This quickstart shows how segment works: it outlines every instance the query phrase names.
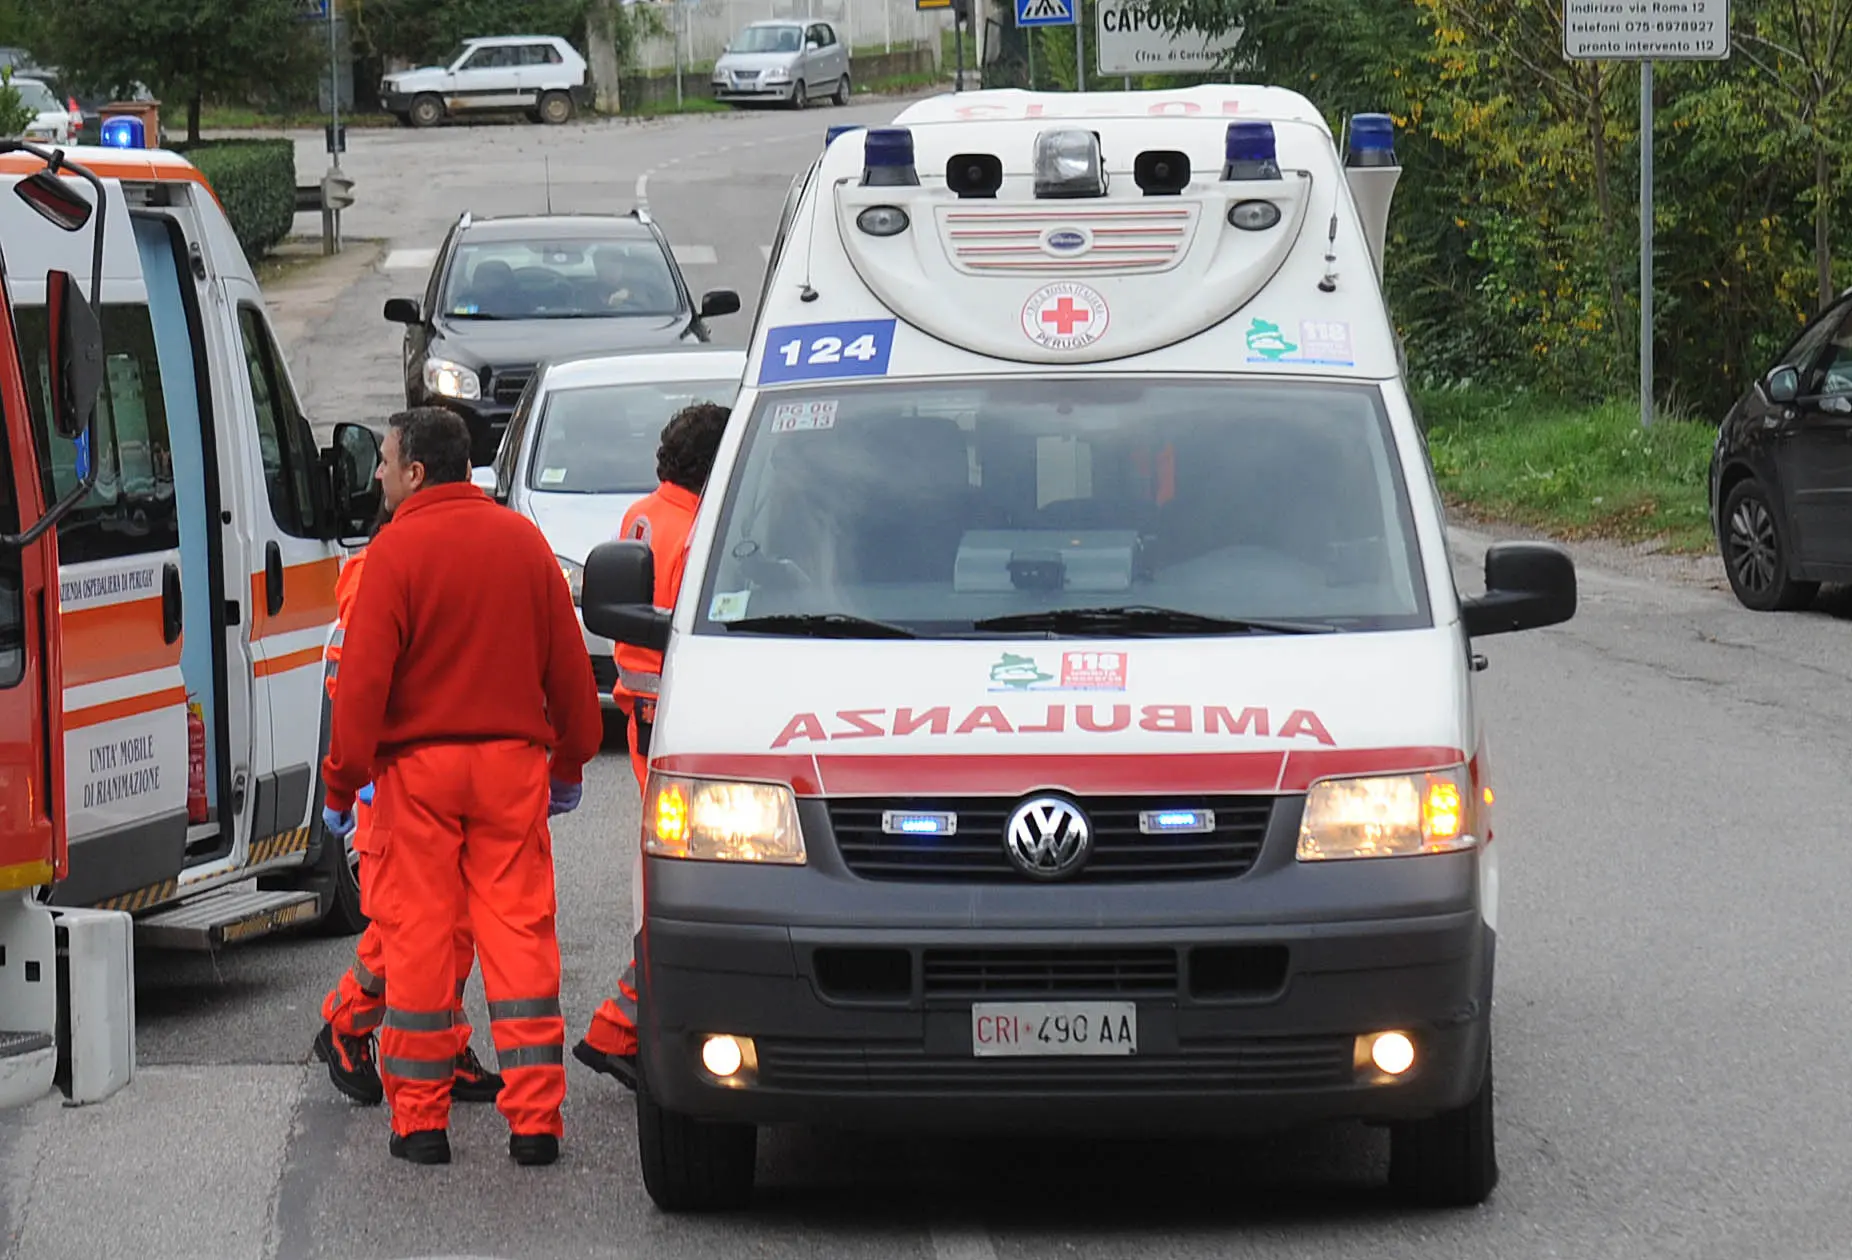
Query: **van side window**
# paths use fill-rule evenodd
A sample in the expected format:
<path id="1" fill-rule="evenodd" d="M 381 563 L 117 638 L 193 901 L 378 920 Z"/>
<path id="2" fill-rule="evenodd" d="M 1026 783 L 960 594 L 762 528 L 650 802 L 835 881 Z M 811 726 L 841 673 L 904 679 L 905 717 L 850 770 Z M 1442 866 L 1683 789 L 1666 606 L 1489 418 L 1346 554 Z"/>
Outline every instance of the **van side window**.
<path id="1" fill-rule="evenodd" d="M 101 322 L 107 362 L 96 412 L 96 477 L 91 493 L 57 526 L 61 564 L 70 565 L 169 550 L 179 546 L 179 527 L 167 417 L 151 316 L 146 305 L 106 305 Z M 50 371 L 45 307 L 24 307 L 15 311 L 35 432 L 41 453 L 41 470 L 47 502 L 55 502 L 77 485 L 77 444 L 54 434 L 48 424 Z"/>
<path id="2" fill-rule="evenodd" d="M 21 552 L 13 549 L 0 549 L 0 689 L 15 688 L 23 678 L 24 648 L 23 563 Z M 19 531 L 20 525 L 12 465 L 4 424 L 0 422 L 0 533 L 13 534 Z"/>
<path id="3" fill-rule="evenodd" d="M 272 513 L 279 527 L 294 537 L 317 538 L 318 506 L 312 483 L 317 451 L 307 421 L 301 414 L 264 320 L 256 308 L 246 305 L 239 308 L 240 327 L 257 422 L 258 438 Z"/>

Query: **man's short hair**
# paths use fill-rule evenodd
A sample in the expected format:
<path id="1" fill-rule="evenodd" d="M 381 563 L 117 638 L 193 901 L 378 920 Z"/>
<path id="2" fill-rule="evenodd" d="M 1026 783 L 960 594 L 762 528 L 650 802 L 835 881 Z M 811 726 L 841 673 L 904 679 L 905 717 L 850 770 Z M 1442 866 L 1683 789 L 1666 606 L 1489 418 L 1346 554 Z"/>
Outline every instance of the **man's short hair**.
<path id="1" fill-rule="evenodd" d="M 466 422 L 452 410 L 435 407 L 417 407 L 389 416 L 388 425 L 398 436 L 400 457 L 406 464 L 417 463 L 424 465 L 426 485 L 447 484 L 468 481 L 471 470 L 471 441 Z"/>
<path id="2" fill-rule="evenodd" d="M 714 463 L 730 414 L 730 408 L 712 403 L 697 403 L 684 408 L 673 416 L 663 430 L 657 454 L 657 474 L 660 481 L 679 486 L 698 495 L 703 492 Z"/>

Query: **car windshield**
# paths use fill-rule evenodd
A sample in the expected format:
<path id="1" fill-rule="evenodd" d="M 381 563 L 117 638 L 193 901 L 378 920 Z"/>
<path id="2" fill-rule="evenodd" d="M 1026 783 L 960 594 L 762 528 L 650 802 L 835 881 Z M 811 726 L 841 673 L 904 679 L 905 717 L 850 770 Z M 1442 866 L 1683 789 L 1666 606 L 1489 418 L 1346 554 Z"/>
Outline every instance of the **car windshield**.
<path id="1" fill-rule="evenodd" d="M 16 79 L 11 84 L 18 92 L 24 106 L 39 113 L 63 111 L 63 105 L 56 95 L 41 81 Z"/>
<path id="2" fill-rule="evenodd" d="M 740 387 L 738 378 L 579 387 L 553 390 L 545 396 L 527 482 L 529 489 L 552 493 L 607 494 L 645 494 L 657 489 L 656 456 L 663 428 L 676 412 L 695 403 L 711 402 L 730 407 Z"/>
<path id="3" fill-rule="evenodd" d="M 744 53 L 795 52 L 802 47 L 801 28 L 796 26 L 774 25 L 756 25 L 744 28 L 733 42 L 730 51 Z"/>
<path id="4" fill-rule="evenodd" d="M 846 637 L 979 635 L 1004 632 L 1088 635 L 1398 629 L 1431 625 L 1408 500 L 1380 395 L 1373 386 L 1071 379 L 874 385 L 766 393 L 757 400 L 727 496 L 700 603 L 699 631 L 726 634 L 766 617 Z M 845 626 L 846 617 L 884 625 Z"/>
<path id="5" fill-rule="evenodd" d="M 651 239 L 615 240 L 607 239 L 466 242 L 460 247 L 449 274 L 442 310 L 453 318 L 502 319 L 545 319 L 675 315 L 682 309 L 681 297 L 663 250 Z"/>

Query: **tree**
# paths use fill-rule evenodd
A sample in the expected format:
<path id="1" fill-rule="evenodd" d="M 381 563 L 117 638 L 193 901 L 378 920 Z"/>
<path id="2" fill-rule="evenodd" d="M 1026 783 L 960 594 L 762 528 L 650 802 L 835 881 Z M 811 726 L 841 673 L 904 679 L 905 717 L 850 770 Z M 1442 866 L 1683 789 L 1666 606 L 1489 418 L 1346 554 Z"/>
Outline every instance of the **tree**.
<path id="1" fill-rule="evenodd" d="M 581 39 L 593 0 L 351 0 L 351 11 L 360 40 L 374 56 L 408 58 L 425 64 L 449 54 L 463 39 L 507 34 L 552 35 Z"/>
<path id="2" fill-rule="evenodd" d="M 37 116 L 37 112 L 25 104 L 18 89 L 12 86 L 12 72 L 10 68 L 0 71 L 0 137 L 15 138 L 21 136 Z"/>
<path id="3" fill-rule="evenodd" d="M 198 142 L 201 105 L 207 99 L 276 89 L 314 74 L 316 61 L 297 19 L 299 0 L 134 0 L 62 0 L 37 20 L 33 32 L 34 52 L 42 61 L 58 65 L 73 78 L 121 95 L 137 82 L 144 83 L 161 99 L 187 103 L 187 142 Z"/>

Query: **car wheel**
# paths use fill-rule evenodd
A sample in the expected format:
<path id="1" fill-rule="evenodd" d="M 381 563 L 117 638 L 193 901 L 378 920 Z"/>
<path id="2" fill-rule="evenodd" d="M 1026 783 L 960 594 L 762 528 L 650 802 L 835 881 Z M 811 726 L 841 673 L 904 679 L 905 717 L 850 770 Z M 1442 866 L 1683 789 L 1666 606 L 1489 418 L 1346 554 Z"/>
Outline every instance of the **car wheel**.
<path id="1" fill-rule="evenodd" d="M 645 1189 L 659 1208 L 667 1212 L 710 1212 L 742 1207 L 749 1203 L 755 1176 L 757 1129 L 751 1125 L 703 1122 L 662 1108 L 654 1099 L 644 1078 L 636 1091 L 638 1149 Z"/>
<path id="2" fill-rule="evenodd" d="M 800 80 L 794 87 L 791 100 L 793 110 L 804 110 L 808 104 L 806 85 Z"/>
<path id="3" fill-rule="evenodd" d="M 431 94 L 424 94 L 415 98 L 410 108 L 410 121 L 414 127 L 425 128 L 437 125 L 444 118 L 444 106 L 440 98 Z"/>
<path id="4" fill-rule="evenodd" d="M 571 120 L 574 113 L 574 105 L 569 96 L 563 92 L 553 91 L 544 94 L 539 101 L 539 113 L 542 121 L 549 125 L 561 125 Z"/>
<path id="5" fill-rule="evenodd" d="M 1748 479 L 1737 484 L 1727 496 L 1720 518 L 1720 545 L 1728 578 L 1737 599 L 1746 607 L 1759 611 L 1788 611 L 1808 606 L 1818 589 L 1819 582 L 1796 581 L 1791 575 L 1791 556 L 1766 488 L 1758 480 Z"/>
<path id="6" fill-rule="evenodd" d="M 844 74 L 840 80 L 833 97 L 834 103 L 839 106 L 845 106 L 849 103 L 851 92 L 850 75 Z"/>
<path id="7" fill-rule="evenodd" d="M 1392 1125 L 1389 1178 L 1392 1190 L 1407 1202 L 1430 1207 L 1469 1207 L 1481 1204 L 1491 1195 L 1499 1177 L 1494 1134 L 1494 1093 L 1490 1038 L 1480 1090 L 1463 1107 L 1423 1120 Z"/>

